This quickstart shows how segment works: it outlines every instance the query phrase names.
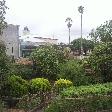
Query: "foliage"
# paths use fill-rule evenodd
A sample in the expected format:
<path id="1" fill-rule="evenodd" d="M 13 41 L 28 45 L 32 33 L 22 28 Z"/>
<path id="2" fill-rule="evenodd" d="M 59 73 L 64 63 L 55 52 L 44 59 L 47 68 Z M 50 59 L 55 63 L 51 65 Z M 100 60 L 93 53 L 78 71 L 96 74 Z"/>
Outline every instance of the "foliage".
<path id="1" fill-rule="evenodd" d="M 99 45 L 95 47 L 95 48 L 90 56 L 88 60 L 88 62 L 91 67 L 91 69 L 92 69 L 98 74 L 102 77 L 104 82 L 106 82 L 110 81 L 108 82 L 112 81 L 112 43 L 105 43 L 107 44 L 103 43 Z"/>
<path id="2" fill-rule="evenodd" d="M 2 41 L 0 41 L 0 90 L 2 85 L 4 85 L 4 84 L 7 81 L 7 78 L 10 71 L 10 66 L 11 66 L 9 57 L 6 55 L 5 50 L 6 49 L 4 43 Z M 0 91 L 1 91 L 1 90 Z"/>
<path id="3" fill-rule="evenodd" d="M 2 91 L 1 92 L 2 96 L 12 97 L 16 97 L 17 98 L 22 96 L 28 93 L 28 90 L 29 86 L 27 81 L 18 76 L 14 75 L 13 75 L 9 77 L 8 78 L 8 82 L 3 86 L 2 87 Z"/>
<path id="4" fill-rule="evenodd" d="M 52 46 L 43 46 L 37 49 L 31 54 L 31 59 L 32 57 L 34 67 L 33 67 L 36 73 L 37 74 L 39 75 L 37 76 L 43 77 L 54 80 L 57 78 L 57 73 L 59 72 L 59 68 L 60 58 L 59 56 L 60 52 Z M 62 60 L 61 61 L 62 63 Z"/>
<path id="5" fill-rule="evenodd" d="M 84 7 L 83 6 L 79 6 L 78 9 L 79 13 L 83 14 L 84 10 Z"/>
<path id="6" fill-rule="evenodd" d="M 4 0 L 0 0 L 0 36 L 3 32 L 3 29 L 6 28 L 7 24 L 5 21 L 6 8 L 7 10 L 8 8 L 6 5 L 6 1 Z"/>
<path id="7" fill-rule="evenodd" d="M 17 75 L 22 77 L 24 79 L 31 79 L 33 76 L 33 69 L 31 65 L 18 64 L 14 63 L 11 70 L 12 70 L 12 74 L 17 74 Z"/>
<path id="8" fill-rule="evenodd" d="M 93 50 L 94 46 L 94 45 L 93 41 L 84 39 L 82 39 L 82 47 L 85 54 L 86 56 L 87 54 L 88 49 L 89 50 Z M 75 51 L 79 51 L 79 55 L 81 52 L 81 38 L 77 38 L 79 39 L 75 39 L 70 43 L 74 45 L 71 46 L 71 49 Z"/>
<path id="9" fill-rule="evenodd" d="M 108 83 L 104 84 L 100 84 L 87 86 L 73 87 L 67 89 L 62 92 L 61 95 L 60 95 L 56 98 L 52 102 L 45 110 L 45 112 L 75 112 L 73 111 L 77 112 L 81 111 L 82 112 L 82 111 L 87 112 L 93 112 L 106 110 L 110 111 L 108 110 L 112 109 L 112 99 L 111 101 L 112 97 L 111 95 L 112 91 L 112 83 Z"/>
<path id="10" fill-rule="evenodd" d="M 112 97 L 110 96 L 104 96 L 100 97 L 102 96 L 99 96 L 91 98 L 77 99 L 71 99 L 73 98 L 69 99 L 57 99 L 52 102 L 45 110 L 44 112 L 98 112 L 96 111 L 100 112 L 104 112 L 102 111 L 106 110 L 109 112 L 110 112 L 112 108 L 112 99 L 111 101 Z"/>
<path id="11" fill-rule="evenodd" d="M 101 76 L 95 73 L 96 72 L 92 69 L 91 68 L 90 64 L 89 63 L 88 58 L 84 58 L 82 61 L 82 65 L 84 69 L 85 73 L 89 80 L 90 84 L 93 84 L 102 83 L 103 81 Z"/>
<path id="12" fill-rule="evenodd" d="M 3 112 L 4 108 L 4 104 L 2 100 L 0 98 L 0 112 Z"/>
<path id="13" fill-rule="evenodd" d="M 34 78 L 36 79 L 32 79 L 30 82 L 30 92 L 34 94 L 37 94 L 41 92 L 46 92 L 51 90 L 51 86 L 49 81 L 47 79 L 41 78 Z"/>
<path id="14" fill-rule="evenodd" d="M 88 78 L 85 74 L 83 67 L 79 60 L 69 60 L 69 61 L 63 64 L 60 64 L 60 72 L 58 76 L 58 77 L 63 79 L 67 79 L 73 82 L 73 84 L 77 86 L 82 85 L 88 84 Z"/>
<path id="15" fill-rule="evenodd" d="M 27 110 L 25 111 L 29 111 L 35 108 L 40 105 L 41 100 L 40 102 L 40 96 L 36 95 L 32 95 L 34 94 L 30 95 L 26 95 L 21 98 L 23 99 L 20 99 L 16 106 L 17 108 Z"/>
<path id="16" fill-rule="evenodd" d="M 84 97 L 98 95 L 106 95 L 110 94 L 111 96 L 112 90 L 112 83 L 107 83 L 103 84 L 97 84 L 86 86 L 72 87 L 69 88 L 62 92 L 61 95 L 64 97 L 73 97 L 71 98 L 75 97 L 73 98 Z"/>
<path id="17" fill-rule="evenodd" d="M 73 83 L 71 81 L 64 79 L 60 79 L 56 81 L 55 80 L 54 86 L 55 90 L 59 92 L 66 88 L 73 86 Z"/>
<path id="18" fill-rule="evenodd" d="M 97 37 L 97 33 L 95 29 L 92 29 L 90 33 L 89 34 L 90 39 L 91 38 L 95 45 L 99 44 L 99 38 Z"/>
<path id="19" fill-rule="evenodd" d="M 9 61 L 7 56 L 5 52 L 5 46 L 1 41 L 0 43 L 0 74 L 7 73 L 9 69 L 8 62 Z"/>
<path id="20" fill-rule="evenodd" d="M 64 51 L 64 46 L 62 45 L 53 45 L 52 47 L 56 50 L 58 59 L 59 61 L 59 63 L 64 63 L 66 60 L 66 58 L 64 54 L 65 54 Z"/>
<path id="21" fill-rule="evenodd" d="M 3 85 L 3 81 L 5 80 L 5 76 L 3 76 L 7 74 L 5 73 L 7 73 L 9 68 L 8 69 L 8 64 L 7 63 L 8 59 L 5 53 L 5 46 L 2 41 L 1 43 L 0 41 L 0 86 Z M 5 1 L 3 0 L 1 1 L 0 2 L 1 11 L 0 16 L 0 34 L 2 34 L 3 30 L 6 26 L 6 22 L 4 21 L 5 17 L 4 16 L 6 12 L 5 13 L 5 9 L 7 9 L 7 7 L 5 5 Z M 1 86 L 0 88 L 1 90 Z"/>
<path id="22" fill-rule="evenodd" d="M 95 42 L 101 41 L 102 42 L 112 42 L 112 20 L 108 21 L 106 21 L 103 25 L 101 24 L 98 28 L 97 26 L 96 30 L 92 30 L 90 34 L 91 38 L 95 40 Z"/>

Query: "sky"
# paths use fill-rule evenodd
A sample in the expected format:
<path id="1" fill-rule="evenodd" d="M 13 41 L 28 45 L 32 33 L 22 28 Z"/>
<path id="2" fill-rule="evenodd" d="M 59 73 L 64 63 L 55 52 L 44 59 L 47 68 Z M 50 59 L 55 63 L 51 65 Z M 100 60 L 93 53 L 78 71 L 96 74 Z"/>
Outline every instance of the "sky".
<path id="1" fill-rule="evenodd" d="M 80 15 L 78 11 L 78 7 L 81 5 L 84 6 L 83 21 L 83 38 L 86 38 L 89 33 L 90 33 L 91 29 L 96 28 L 96 27 L 101 25 L 102 24 L 107 20 L 111 20 L 112 18 L 112 0 L 6 0 L 6 5 L 7 5 L 9 9 L 6 12 L 6 20 L 8 23 L 9 24 L 20 25 L 20 35 L 22 35 L 22 31 L 25 26 L 27 26 L 29 29 L 31 34 L 36 34 L 40 36 L 48 37 L 53 38 L 57 38 L 59 43 L 61 42 L 66 43 L 68 43 L 68 31 L 67 24 L 65 21 L 67 17 L 71 17 L 72 21 L 73 19 L 71 30 L 71 41 L 76 38 L 80 37 Z"/>

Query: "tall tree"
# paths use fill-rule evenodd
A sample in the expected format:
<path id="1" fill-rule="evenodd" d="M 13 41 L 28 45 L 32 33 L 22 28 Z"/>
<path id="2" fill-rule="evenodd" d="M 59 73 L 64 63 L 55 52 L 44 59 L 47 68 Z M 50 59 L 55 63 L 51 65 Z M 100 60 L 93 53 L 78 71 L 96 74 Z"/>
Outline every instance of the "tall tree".
<path id="1" fill-rule="evenodd" d="M 93 41 L 84 39 L 82 39 L 82 49 L 86 56 L 88 50 L 92 50 L 94 48 L 94 44 Z M 75 51 L 77 50 L 77 52 L 78 50 L 80 55 L 81 53 L 81 46 L 80 48 L 81 44 L 81 38 L 77 38 L 79 39 L 75 39 L 70 43 L 72 44 L 71 49 Z"/>
<path id="2" fill-rule="evenodd" d="M 112 20 L 110 20 L 105 22 L 104 21 L 104 25 L 101 24 L 100 26 L 95 29 L 97 30 L 94 30 L 92 29 L 89 35 L 90 35 L 90 37 L 96 42 L 94 43 L 101 41 L 102 42 L 106 42 L 104 43 L 108 42 L 112 42 Z"/>
<path id="3" fill-rule="evenodd" d="M 7 75 L 9 71 L 10 66 L 9 68 L 10 65 L 9 64 L 9 59 L 6 54 L 5 51 L 6 48 L 4 43 L 1 41 L 0 42 L 0 90 L 1 92 L 1 87 L 4 83 L 6 80 Z M 3 32 L 3 30 L 7 25 L 7 23 L 5 21 L 5 17 L 7 6 L 4 4 L 6 3 L 5 0 L 0 0 L 0 36 Z"/>
<path id="4" fill-rule="evenodd" d="M 3 30 L 7 25 L 7 24 L 5 20 L 6 9 L 8 9 L 8 7 L 6 5 L 6 1 L 4 0 L 0 0 L 0 36 L 3 32 Z"/>
<path id="5" fill-rule="evenodd" d="M 81 15 L 81 41 L 80 39 L 81 43 L 81 47 L 80 45 L 81 49 L 81 55 L 83 55 L 82 44 L 82 15 L 84 11 L 84 7 L 82 6 L 80 6 L 79 5 L 78 10 Z"/>
<path id="6" fill-rule="evenodd" d="M 67 17 L 65 22 L 67 22 L 67 26 L 69 31 L 69 45 L 70 43 L 70 29 L 72 25 L 72 23 L 71 25 L 72 20 L 69 16 L 68 19 Z"/>

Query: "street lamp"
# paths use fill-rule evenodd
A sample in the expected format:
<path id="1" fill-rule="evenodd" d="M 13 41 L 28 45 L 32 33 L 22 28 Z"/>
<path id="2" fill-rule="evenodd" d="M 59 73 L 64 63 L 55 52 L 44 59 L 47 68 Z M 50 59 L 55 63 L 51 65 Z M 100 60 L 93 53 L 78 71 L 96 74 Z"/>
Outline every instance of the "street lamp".
<path id="1" fill-rule="evenodd" d="M 70 29 L 72 25 L 72 23 L 71 25 L 72 20 L 69 16 L 68 19 L 67 17 L 65 22 L 68 22 L 67 25 L 69 32 L 69 46 L 70 44 Z"/>
<path id="2" fill-rule="evenodd" d="M 84 7 L 83 6 L 79 6 L 78 9 L 78 10 L 81 15 L 81 56 L 83 56 L 83 52 L 82 41 L 82 15 L 84 11 Z"/>

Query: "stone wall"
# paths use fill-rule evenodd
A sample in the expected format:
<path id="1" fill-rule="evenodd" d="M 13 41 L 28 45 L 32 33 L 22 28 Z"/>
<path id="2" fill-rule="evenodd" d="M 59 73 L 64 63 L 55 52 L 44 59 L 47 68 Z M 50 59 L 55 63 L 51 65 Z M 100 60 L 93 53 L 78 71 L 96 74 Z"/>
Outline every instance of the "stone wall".
<path id="1" fill-rule="evenodd" d="M 7 55 L 12 56 L 14 56 L 14 58 L 18 58 L 19 56 L 19 26 L 18 25 L 14 25 L 10 24 L 11 25 L 8 25 L 6 29 L 5 28 L 1 37 L 0 35 L 0 39 L 5 43 L 6 47 L 6 51 Z"/>

